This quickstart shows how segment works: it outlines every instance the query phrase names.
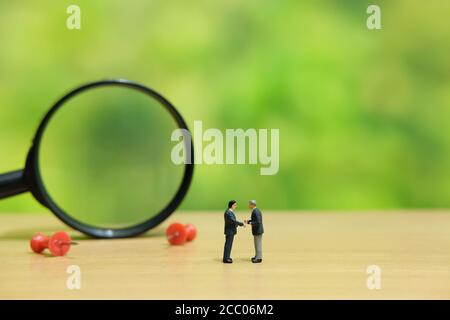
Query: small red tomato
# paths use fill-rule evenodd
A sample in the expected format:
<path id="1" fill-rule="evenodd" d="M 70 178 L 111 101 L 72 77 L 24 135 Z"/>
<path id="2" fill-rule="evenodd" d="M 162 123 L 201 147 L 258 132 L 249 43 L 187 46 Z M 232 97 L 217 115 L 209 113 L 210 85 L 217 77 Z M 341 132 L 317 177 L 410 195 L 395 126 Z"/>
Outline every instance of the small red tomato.
<path id="1" fill-rule="evenodd" d="M 187 240 L 188 242 L 194 240 L 197 234 L 197 230 L 195 226 L 193 224 L 189 223 L 185 225 L 185 227 L 187 231 Z"/>
<path id="2" fill-rule="evenodd" d="M 51 252 L 53 256 L 64 256 L 70 249 L 72 242 L 71 237 L 65 232 L 60 231 L 62 232 L 57 232 L 49 239 L 48 244 L 49 251 Z"/>
<path id="3" fill-rule="evenodd" d="M 44 249 L 46 249 L 48 245 L 49 239 L 48 237 L 41 233 L 38 233 L 34 235 L 30 241 L 30 246 L 33 252 L 37 253 L 41 253 Z"/>
<path id="4" fill-rule="evenodd" d="M 186 229 L 184 225 L 180 223 L 173 223 L 167 228 L 166 233 L 166 235 L 168 240 L 171 245 L 183 245 L 186 241 L 187 237 L 187 233 Z"/>

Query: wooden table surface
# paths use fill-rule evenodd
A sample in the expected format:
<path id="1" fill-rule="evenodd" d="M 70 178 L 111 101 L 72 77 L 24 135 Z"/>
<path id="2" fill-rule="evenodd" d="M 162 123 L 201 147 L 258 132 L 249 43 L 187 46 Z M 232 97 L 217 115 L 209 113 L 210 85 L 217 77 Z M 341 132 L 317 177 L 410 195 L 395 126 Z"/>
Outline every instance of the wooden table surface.
<path id="1" fill-rule="evenodd" d="M 263 264 L 252 264 L 249 259 L 253 254 L 253 243 L 250 228 L 240 229 L 235 239 L 232 255 L 235 263 L 226 265 L 221 262 L 223 246 L 223 212 L 177 212 L 159 228 L 139 238 L 112 240 L 91 240 L 71 230 L 71 234 L 80 244 L 74 246 L 66 257 L 50 257 L 32 253 L 29 248 L 29 238 L 37 231 L 49 233 L 68 229 L 50 214 L 0 214 L 0 299 L 30 298 L 35 299 L 267 299 L 360 299 L 425 298 L 450 299 L 450 210 L 387 212 L 269 212 L 263 209 L 265 228 L 263 243 Z M 198 228 L 198 237 L 194 242 L 180 247 L 169 246 L 164 236 L 164 228 L 173 221 L 193 222 Z M 381 271 L 381 290 L 368 290 L 366 283 L 368 276 L 366 270 L 369 265 L 378 265 Z M 71 290 L 66 287 L 67 269 L 71 265 L 78 265 L 81 271 L 81 290 Z M 243 220 L 247 215 L 247 211 L 238 211 L 237 218 Z"/>

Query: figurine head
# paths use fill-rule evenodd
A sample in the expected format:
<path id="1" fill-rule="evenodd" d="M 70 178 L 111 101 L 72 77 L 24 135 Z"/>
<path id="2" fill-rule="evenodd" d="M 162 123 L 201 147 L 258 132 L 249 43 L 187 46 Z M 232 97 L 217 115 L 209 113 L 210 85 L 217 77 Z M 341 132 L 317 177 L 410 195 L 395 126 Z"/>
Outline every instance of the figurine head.
<path id="1" fill-rule="evenodd" d="M 248 204 L 248 206 L 251 210 L 252 209 L 256 207 L 256 200 L 250 200 Z"/>
<path id="2" fill-rule="evenodd" d="M 230 200 L 228 203 L 228 208 L 234 210 L 237 206 L 237 202 L 234 200 Z"/>

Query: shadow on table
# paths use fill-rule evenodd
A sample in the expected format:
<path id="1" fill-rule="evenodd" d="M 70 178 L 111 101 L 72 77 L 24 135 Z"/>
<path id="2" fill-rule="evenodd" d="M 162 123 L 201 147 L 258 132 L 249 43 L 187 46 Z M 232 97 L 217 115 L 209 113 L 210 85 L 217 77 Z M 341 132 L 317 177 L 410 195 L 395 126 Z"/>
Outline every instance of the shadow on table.
<path id="1" fill-rule="evenodd" d="M 0 234 L 0 240 L 30 240 L 33 235 L 39 232 L 43 233 L 50 236 L 57 231 L 63 231 L 68 232 L 71 236 L 72 240 L 89 240 L 96 239 L 86 235 L 78 233 L 79 232 L 69 228 L 62 228 L 56 229 L 53 227 L 34 227 L 30 228 L 26 228 L 8 231 Z M 146 233 L 133 238 L 146 238 L 161 237 L 165 237 L 165 233 L 161 228 L 157 228 Z M 77 232 L 74 235 L 73 232 Z"/>
<path id="2" fill-rule="evenodd" d="M 251 258 L 233 258 L 233 262 L 251 262 Z M 214 261 L 217 262 L 223 263 L 222 258 L 214 258 Z"/>

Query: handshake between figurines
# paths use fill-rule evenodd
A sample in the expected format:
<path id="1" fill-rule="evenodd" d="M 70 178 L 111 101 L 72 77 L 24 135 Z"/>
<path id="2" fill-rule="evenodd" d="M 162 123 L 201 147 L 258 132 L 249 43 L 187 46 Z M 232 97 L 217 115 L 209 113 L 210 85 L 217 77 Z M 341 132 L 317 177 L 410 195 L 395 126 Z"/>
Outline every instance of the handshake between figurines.
<path id="1" fill-rule="evenodd" d="M 251 211 L 251 216 L 250 220 L 245 219 L 243 223 L 237 220 L 234 211 L 237 207 L 237 203 L 234 199 L 228 202 L 228 207 L 224 215 L 225 226 L 224 231 L 226 237 L 225 242 L 223 260 L 224 263 L 232 263 L 233 261 L 230 256 L 234 237 L 237 232 L 237 226 L 244 227 L 244 229 L 248 223 L 252 226 L 251 230 L 254 237 L 255 255 L 251 260 L 254 263 L 262 263 L 262 234 L 264 233 L 262 217 L 261 211 L 256 206 L 256 200 L 249 200 L 248 206 Z"/>

